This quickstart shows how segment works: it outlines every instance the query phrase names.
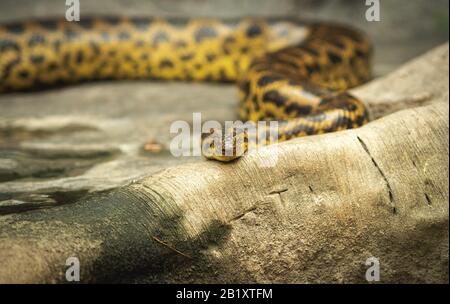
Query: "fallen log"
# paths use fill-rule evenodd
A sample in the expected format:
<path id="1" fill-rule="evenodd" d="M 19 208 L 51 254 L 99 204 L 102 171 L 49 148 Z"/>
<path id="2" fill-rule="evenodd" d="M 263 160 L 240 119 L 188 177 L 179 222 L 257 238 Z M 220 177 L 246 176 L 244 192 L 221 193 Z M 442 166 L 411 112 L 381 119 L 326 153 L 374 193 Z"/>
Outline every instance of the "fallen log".
<path id="1" fill-rule="evenodd" d="M 291 283 L 314 282 L 366 282 L 367 261 L 375 258 L 380 264 L 380 281 L 385 282 L 448 282 L 448 43 L 403 67 L 398 71 L 352 92 L 367 102 L 373 118 L 380 118 L 359 129 L 298 139 L 265 148 L 228 165 L 209 161 L 172 167 L 123 187 L 82 199 L 70 205 L 38 210 L 10 213 L 0 217 L 0 282 L 65 282 L 66 258 L 75 257 L 80 261 L 82 282 L 284 282 Z M 269 159 L 276 163 L 275 167 L 260 166 Z"/>

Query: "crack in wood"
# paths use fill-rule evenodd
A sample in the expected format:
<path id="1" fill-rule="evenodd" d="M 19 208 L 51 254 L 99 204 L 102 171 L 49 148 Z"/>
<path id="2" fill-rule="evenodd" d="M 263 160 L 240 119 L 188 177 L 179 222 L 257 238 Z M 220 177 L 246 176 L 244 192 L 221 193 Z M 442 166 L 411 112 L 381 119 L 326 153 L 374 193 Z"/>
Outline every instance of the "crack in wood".
<path id="1" fill-rule="evenodd" d="M 152 239 L 156 241 L 158 243 L 166 247 L 172 251 L 180 255 L 189 259 L 193 259 L 192 257 L 178 250 L 172 246 L 171 246 L 165 242 L 161 240 L 155 236 L 152 236 Z"/>
<path id="2" fill-rule="evenodd" d="M 370 152 L 367 146 L 363 140 L 358 136 L 357 137 L 357 138 L 359 142 L 363 149 L 370 158 L 383 179 L 386 185 L 388 192 L 388 196 L 391 203 L 393 207 L 393 213 L 396 214 L 397 210 L 395 206 L 395 201 L 392 188 L 385 174 L 380 167 Z"/>
<path id="3" fill-rule="evenodd" d="M 247 214 L 256 210 L 258 208 L 255 206 L 253 206 L 248 209 L 247 209 L 242 213 L 232 218 L 229 222 L 232 222 L 240 219 L 246 215 Z"/>
<path id="4" fill-rule="evenodd" d="M 274 190 L 268 193 L 270 194 L 268 195 L 279 194 L 283 193 L 289 190 L 287 188 L 283 188 L 278 190 Z"/>
<path id="5" fill-rule="evenodd" d="M 432 205 L 432 203 L 431 199 L 427 193 L 424 193 L 426 201 L 427 201 L 428 205 Z"/>

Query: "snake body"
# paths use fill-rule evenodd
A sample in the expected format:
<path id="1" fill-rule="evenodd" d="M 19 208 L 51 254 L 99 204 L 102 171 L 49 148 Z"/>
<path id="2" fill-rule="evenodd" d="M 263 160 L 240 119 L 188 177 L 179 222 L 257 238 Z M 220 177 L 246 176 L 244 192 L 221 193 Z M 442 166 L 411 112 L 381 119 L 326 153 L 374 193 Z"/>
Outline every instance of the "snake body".
<path id="1" fill-rule="evenodd" d="M 240 94 L 239 113 L 241 120 L 279 120 L 278 142 L 301 136 L 325 133 L 361 126 L 368 121 L 368 113 L 363 103 L 345 91 L 370 79 L 371 45 L 366 36 L 357 30 L 341 25 L 326 23 L 308 23 L 295 20 L 285 20 L 258 18 L 245 18 L 237 20 L 224 20 L 203 18 L 185 19 L 100 17 L 96 18 L 84 18 L 79 22 L 68 22 L 64 20 L 37 20 L 0 25 L 0 93 L 31 90 L 86 81 L 113 79 L 152 79 L 198 81 L 237 82 Z M 235 157 L 217 156 L 213 153 L 208 157 L 226 161 Z"/>

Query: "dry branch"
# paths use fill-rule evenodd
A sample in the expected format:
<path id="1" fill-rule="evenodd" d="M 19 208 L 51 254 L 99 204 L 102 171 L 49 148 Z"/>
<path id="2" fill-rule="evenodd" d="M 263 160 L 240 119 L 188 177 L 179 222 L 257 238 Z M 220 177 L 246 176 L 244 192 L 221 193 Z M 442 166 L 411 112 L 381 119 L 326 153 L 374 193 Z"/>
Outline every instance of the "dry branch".
<path id="1" fill-rule="evenodd" d="M 366 259 L 373 256 L 381 260 L 381 282 L 448 282 L 448 43 L 391 74 L 353 92 L 368 101 L 373 117 L 424 103 L 429 105 L 400 111 L 374 121 L 359 129 L 299 139 L 265 148 L 230 165 L 209 161 L 172 167 L 152 176 L 104 194 L 91 197 L 70 205 L 2 216 L 0 222 L 0 282 L 63 282 L 66 257 L 75 256 L 81 260 L 81 281 L 205 282 L 365 282 Z M 260 167 L 261 161 L 277 157 L 277 165 L 272 168 Z"/>

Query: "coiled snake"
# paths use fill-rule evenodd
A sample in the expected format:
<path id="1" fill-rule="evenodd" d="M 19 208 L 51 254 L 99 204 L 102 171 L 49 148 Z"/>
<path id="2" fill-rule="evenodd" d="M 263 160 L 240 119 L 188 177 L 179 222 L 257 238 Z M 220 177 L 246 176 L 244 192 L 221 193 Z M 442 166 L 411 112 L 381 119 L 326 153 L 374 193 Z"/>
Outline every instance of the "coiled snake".
<path id="1" fill-rule="evenodd" d="M 276 138 L 281 141 L 296 137 L 335 131 L 361 126 L 368 121 L 368 113 L 363 103 L 345 91 L 366 81 L 370 78 L 371 45 L 366 37 L 358 31 L 342 25 L 323 23 L 306 23 L 295 20 L 281 20 L 258 18 L 245 18 L 238 20 L 201 19 L 125 18 L 100 17 L 96 18 L 84 18 L 79 22 L 68 22 L 64 20 L 37 20 L 0 25 L 0 93 L 38 89 L 57 85 L 109 79 L 155 79 L 197 81 L 237 82 L 240 93 L 239 115 L 241 120 L 259 121 L 275 120 L 279 121 Z M 226 161 L 239 157 L 234 149 L 233 155 L 224 155 L 225 142 L 232 140 L 232 145 L 237 145 L 236 138 L 223 136 L 220 147 L 214 145 L 214 141 L 206 142 L 210 149 L 206 157 Z M 244 133 L 243 149 L 247 149 L 247 141 Z"/>

